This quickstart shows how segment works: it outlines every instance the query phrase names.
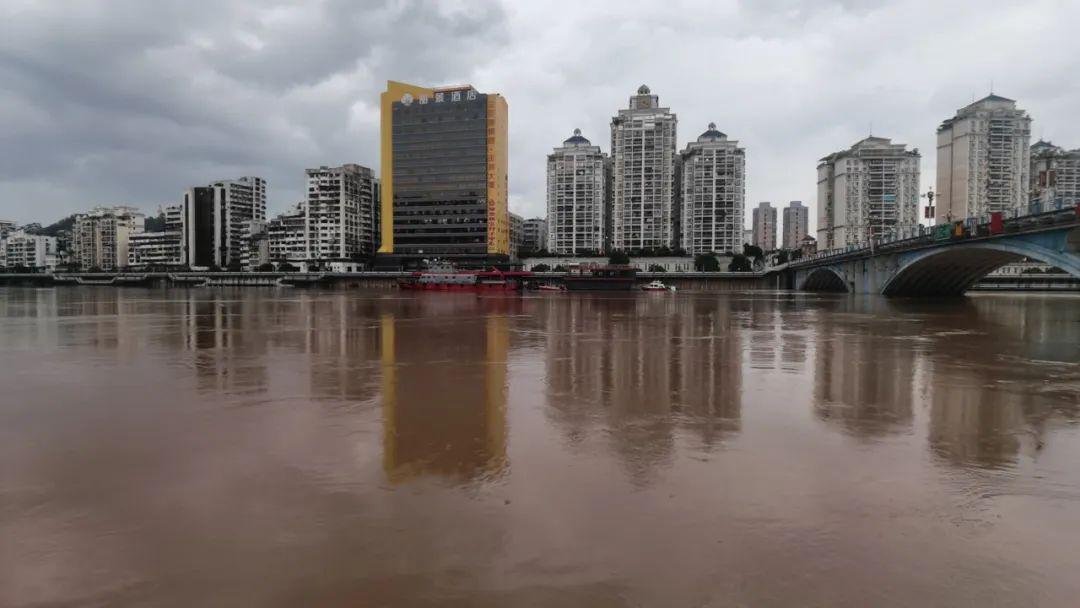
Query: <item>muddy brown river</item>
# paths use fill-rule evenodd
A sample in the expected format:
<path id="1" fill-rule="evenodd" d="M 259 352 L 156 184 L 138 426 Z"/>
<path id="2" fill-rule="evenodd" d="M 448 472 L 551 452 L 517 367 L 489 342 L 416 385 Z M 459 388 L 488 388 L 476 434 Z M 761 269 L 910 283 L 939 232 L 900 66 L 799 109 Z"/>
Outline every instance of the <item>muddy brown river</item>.
<path id="1" fill-rule="evenodd" d="M 545 294 L 526 296 L 270 289 L 162 290 L 97 288 L 0 289 L 0 606 L 676 606 L 1076 606 L 1080 599 L 1080 296 L 978 295 L 951 302 L 786 293 L 703 294 Z"/>

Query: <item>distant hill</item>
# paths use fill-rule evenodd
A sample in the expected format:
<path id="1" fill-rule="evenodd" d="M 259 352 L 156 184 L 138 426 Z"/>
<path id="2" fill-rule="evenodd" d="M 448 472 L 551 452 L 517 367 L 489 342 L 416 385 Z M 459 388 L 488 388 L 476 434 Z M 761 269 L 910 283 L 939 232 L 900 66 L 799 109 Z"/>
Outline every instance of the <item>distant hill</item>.
<path id="1" fill-rule="evenodd" d="M 28 233 L 46 236 L 58 236 L 61 231 L 70 231 L 74 225 L 75 215 L 71 215 L 45 227 L 40 227 L 40 225 L 30 225 L 26 227 Z"/>
<path id="2" fill-rule="evenodd" d="M 41 227 L 40 224 L 29 224 L 24 227 L 28 233 L 46 236 L 58 236 L 61 231 L 70 231 L 73 227 L 75 219 L 75 215 L 73 214 L 45 227 Z M 148 232 L 159 232 L 165 230 L 165 217 L 163 213 L 157 216 L 147 216 L 145 219 L 145 230 Z"/>

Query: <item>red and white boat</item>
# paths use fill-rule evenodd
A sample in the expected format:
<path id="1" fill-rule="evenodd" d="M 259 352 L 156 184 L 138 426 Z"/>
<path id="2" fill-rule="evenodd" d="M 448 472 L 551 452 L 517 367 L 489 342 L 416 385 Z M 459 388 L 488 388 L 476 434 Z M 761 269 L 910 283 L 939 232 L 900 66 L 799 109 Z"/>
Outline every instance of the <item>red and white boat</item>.
<path id="1" fill-rule="evenodd" d="M 434 291 L 475 292 L 514 292 L 522 290 L 526 279 L 531 276 L 531 272 L 513 271 L 501 271 L 494 268 L 482 271 L 464 270 L 459 271 L 450 266 L 441 266 L 422 271 L 415 272 L 409 277 L 398 280 L 400 289 L 411 290 Z"/>

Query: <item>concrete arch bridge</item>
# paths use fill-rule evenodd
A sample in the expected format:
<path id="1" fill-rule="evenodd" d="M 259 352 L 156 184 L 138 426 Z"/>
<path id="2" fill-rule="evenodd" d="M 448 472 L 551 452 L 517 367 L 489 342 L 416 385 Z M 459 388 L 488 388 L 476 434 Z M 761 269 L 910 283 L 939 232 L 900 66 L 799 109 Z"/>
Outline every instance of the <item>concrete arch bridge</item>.
<path id="1" fill-rule="evenodd" d="M 922 229 L 914 236 L 855 249 L 825 252 L 789 263 L 783 271 L 788 288 L 813 291 L 829 291 L 892 296 L 960 296 L 980 279 L 1001 266 L 1027 258 L 1056 266 L 1072 276 L 1080 277 L 1080 205 L 988 222 L 967 221 L 932 229 Z"/>

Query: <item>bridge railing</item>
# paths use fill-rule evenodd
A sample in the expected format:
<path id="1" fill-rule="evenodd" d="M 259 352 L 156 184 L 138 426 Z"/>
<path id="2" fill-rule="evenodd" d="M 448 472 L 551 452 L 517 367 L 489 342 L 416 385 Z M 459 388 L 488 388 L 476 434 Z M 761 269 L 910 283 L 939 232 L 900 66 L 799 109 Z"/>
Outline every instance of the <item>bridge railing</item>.
<path id="1" fill-rule="evenodd" d="M 963 219 L 963 236 L 943 241 L 935 240 L 935 226 L 927 226 L 919 225 L 900 229 L 896 235 L 889 238 L 872 238 L 868 244 L 851 244 L 845 247 L 825 250 L 791 261 L 790 265 L 799 266 L 813 262 L 856 254 L 873 253 L 880 250 L 894 250 L 932 244 L 936 242 L 950 242 L 986 236 L 991 222 L 990 213 Z M 1033 203 L 1027 206 L 1002 212 L 1003 234 L 1013 233 L 1029 228 L 1062 223 L 1071 223 L 1080 221 L 1080 203 L 1069 203 L 1059 200 L 1051 204 Z"/>

